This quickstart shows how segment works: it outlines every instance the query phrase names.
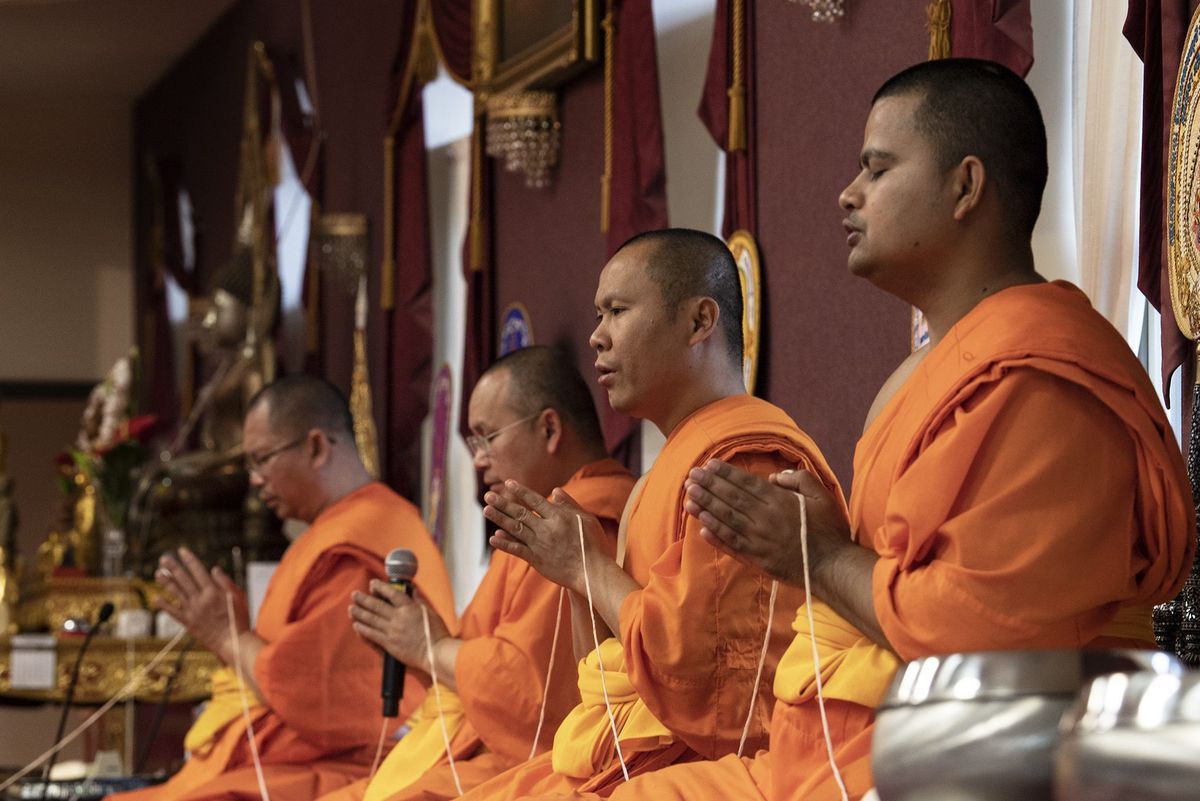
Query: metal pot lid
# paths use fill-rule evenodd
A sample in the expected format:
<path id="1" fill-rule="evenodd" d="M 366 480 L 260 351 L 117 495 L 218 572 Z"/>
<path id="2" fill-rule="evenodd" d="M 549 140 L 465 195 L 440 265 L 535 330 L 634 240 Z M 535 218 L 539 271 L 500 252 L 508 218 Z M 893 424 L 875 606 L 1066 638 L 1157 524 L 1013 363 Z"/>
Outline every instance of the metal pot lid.
<path id="1" fill-rule="evenodd" d="M 1151 730 L 1174 724 L 1200 724 L 1200 674 L 1190 673 L 1184 675 L 1141 672 L 1137 673 L 1120 673 L 1097 677 L 1082 691 L 1078 703 L 1065 715 L 1063 723 L 1064 731 L 1080 735 L 1099 733 L 1116 729 Z"/>
<path id="2" fill-rule="evenodd" d="M 999 651 L 951 654 L 927 657 L 910 662 L 898 672 L 880 706 L 881 710 L 945 701 L 991 700 L 1031 695 L 1059 695 L 1073 698 L 1091 678 L 1112 673 L 1134 673 L 1142 671 L 1163 675 L 1182 675 L 1185 667 L 1172 655 L 1155 651 L 1123 650 L 1071 650 Z"/>

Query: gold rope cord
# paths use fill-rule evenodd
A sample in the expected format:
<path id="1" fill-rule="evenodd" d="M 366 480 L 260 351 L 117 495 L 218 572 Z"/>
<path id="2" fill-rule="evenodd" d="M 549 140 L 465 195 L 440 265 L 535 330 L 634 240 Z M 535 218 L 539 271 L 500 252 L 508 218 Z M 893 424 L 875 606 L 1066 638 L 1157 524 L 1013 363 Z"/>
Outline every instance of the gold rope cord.
<path id="1" fill-rule="evenodd" d="M 952 13 L 952 5 L 951 0 L 933 0 L 926 8 L 927 21 L 926 28 L 930 35 L 928 59 L 932 61 L 951 57 L 950 29 Z"/>
<path id="2" fill-rule="evenodd" d="M 605 38 L 604 87 L 604 166 L 601 181 L 601 221 L 600 228 L 602 233 L 608 233 L 610 225 L 611 183 L 612 174 L 614 109 L 614 70 L 615 30 L 616 26 L 614 0 L 608 0 L 606 15 L 602 23 Z"/>
<path id="3" fill-rule="evenodd" d="M 745 72 L 745 0 L 731 0 L 732 4 L 731 46 L 732 52 L 732 81 L 727 93 L 729 97 L 729 111 L 727 152 L 733 152 L 747 149 L 747 138 Z"/>

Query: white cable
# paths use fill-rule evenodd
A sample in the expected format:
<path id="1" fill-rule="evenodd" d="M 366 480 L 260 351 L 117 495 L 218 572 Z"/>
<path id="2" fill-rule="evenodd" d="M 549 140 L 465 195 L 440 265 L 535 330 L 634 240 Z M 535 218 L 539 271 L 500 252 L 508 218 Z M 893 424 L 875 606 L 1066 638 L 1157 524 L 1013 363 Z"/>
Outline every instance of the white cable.
<path id="1" fill-rule="evenodd" d="M 603 663 L 595 618 L 595 614 L 586 561 L 586 552 L 582 516 L 576 514 L 581 554 L 581 564 L 584 577 L 586 596 L 600 675 L 602 691 L 611 728 L 613 734 L 616 753 L 621 765 L 624 781 L 628 782 L 630 777 L 622 752 L 614 715 L 607 691 L 605 676 L 605 669 Z"/>
<path id="2" fill-rule="evenodd" d="M 767 623 L 753 686 L 749 707 L 737 751 L 737 757 L 742 757 L 744 748 L 753 718 L 760 687 L 760 682 L 769 646 L 772 631 L 776 600 L 779 584 L 777 580 L 773 580 L 770 593 Z"/>
<path id="3" fill-rule="evenodd" d="M 449 736 L 442 707 L 435 660 L 432 645 L 432 639 L 427 606 L 420 604 L 422 614 L 432 685 L 447 757 L 458 795 L 462 797 L 463 791 L 453 755 Z"/>
<path id="4" fill-rule="evenodd" d="M 826 747 L 830 765 L 835 779 L 840 791 L 842 801 L 849 801 L 846 787 L 836 762 L 824 702 L 819 652 L 815 639 L 815 627 L 810 586 L 806 500 L 804 496 L 797 491 L 796 495 L 799 503 L 801 524 L 801 541 L 805 602 L 813 660 L 818 703 Z"/>
<path id="5" fill-rule="evenodd" d="M 146 676 L 187 635 L 187 631 L 181 631 L 171 640 L 144 666 L 138 670 L 118 692 L 77 727 L 19 771 L 0 784 L 0 794 L 4 793 L 7 789 L 30 773 L 46 760 L 60 751 L 76 739 L 129 693 L 133 692 Z"/>
<path id="6" fill-rule="evenodd" d="M 239 695 L 242 703 L 242 713 L 261 797 L 262 801 L 270 801 L 270 796 L 266 785 L 261 762 L 257 747 L 241 661 L 241 649 L 239 636 L 236 627 L 233 594 L 226 590 L 225 597 L 229 627 L 233 645 L 233 659 L 238 682 Z"/>
<path id="7" fill-rule="evenodd" d="M 556 651 L 559 637 L 565 589 L 561 586 L 558 599 L 555 624 L 545 682 L 538 720 L 529 757 L 531 761 L 537 754 L 537 748 L 544 722 L 551 679 L 555 662 Z"/>
<path id="8" fill-rule="evenodd" d="M 382 724 L 372 767 L 368 776 L 368 782 L 374 777 L 382 761 L 383 748 L 388 730 L 388 718 L 384 716 Z"/>

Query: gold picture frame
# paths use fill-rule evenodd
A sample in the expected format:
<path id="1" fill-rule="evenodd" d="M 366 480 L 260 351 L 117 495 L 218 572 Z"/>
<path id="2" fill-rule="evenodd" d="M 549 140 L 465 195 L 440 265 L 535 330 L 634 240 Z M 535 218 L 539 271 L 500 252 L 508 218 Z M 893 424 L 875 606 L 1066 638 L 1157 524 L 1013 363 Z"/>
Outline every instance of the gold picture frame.
<path id="1" fill-rule="evenodd" d="M 760 330 L 761 314 L 761 273 L 759 252 L 755 238 L 746 229 L 738 229 L 731 234 L 727 243 L 737 266 L 743 304 L 742 330 L 743 334 L 743 378 L 747 392 L 754 394 L 757 375 L 761 336 Z"/>
<path id="2" fill-rule="evenodd" d="M 530 89 L 551 89 L 561 85 L 587 67 L 598 62 L 601 54 L 601 0 L 477 0 L 473 5 L 474 46 L 473 75 L 477 103 L 483 104 L 492 94 Z"/>

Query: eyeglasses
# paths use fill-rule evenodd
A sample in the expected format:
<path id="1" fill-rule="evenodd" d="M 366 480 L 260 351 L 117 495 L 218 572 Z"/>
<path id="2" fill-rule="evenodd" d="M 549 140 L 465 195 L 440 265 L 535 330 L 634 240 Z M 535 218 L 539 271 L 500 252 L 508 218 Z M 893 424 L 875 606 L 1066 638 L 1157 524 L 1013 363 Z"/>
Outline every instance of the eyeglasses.
<path id="1" fill-rule="evenodd" d="M 539 411 L 505 425 L 486 435 L 471 434 L 466 437 L 466 443 L 474 457 L 481 453 L 486 456 L 491 456 L 491 442 L 505 431 L 539 416 L 543 410 Z"/>
<path id="2" fill-rule="evenodd" d="M 307 433 L 294 440 L 258 455 L 247 454 L 245 460 L 245 465 L 248 472 L 261 476 L 264 470 L 273 458 L 283 452 L 301 444 L 307 439 L 308 435 Z"/>

